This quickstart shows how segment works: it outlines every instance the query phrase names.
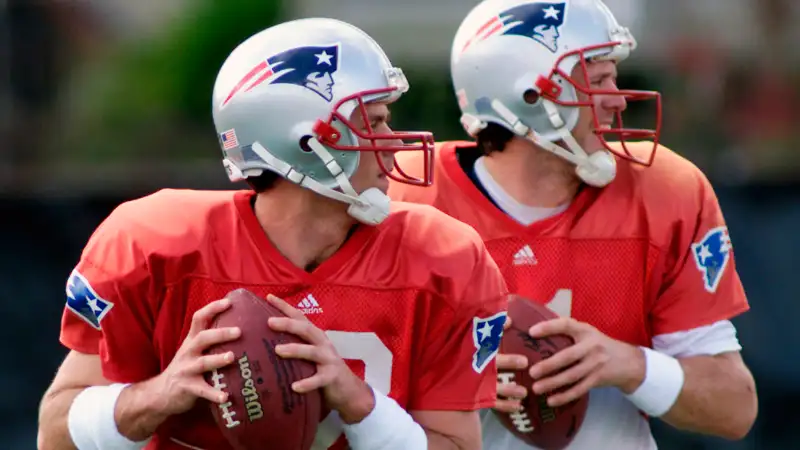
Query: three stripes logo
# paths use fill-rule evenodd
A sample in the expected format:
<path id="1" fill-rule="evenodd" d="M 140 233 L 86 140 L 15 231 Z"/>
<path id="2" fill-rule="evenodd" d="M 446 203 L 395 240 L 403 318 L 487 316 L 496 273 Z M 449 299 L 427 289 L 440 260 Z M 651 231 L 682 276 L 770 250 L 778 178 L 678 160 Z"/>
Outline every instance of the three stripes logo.
<path id="1" fill-rule="evenodd" d="M 297 304 L 297 308 L 306 315 L 315 314 L 319 314 L 323 313 L 323 309 L 320 306 L 318 302 L 314 297 L 313 294 L 310 294 L 305 297 Z"/>
<path id="2" fill-rule="evenodd" d="M 529 245 L 525 245 L 525 246 L 515 253 L 513 259 L 513 264 L 517 266 L 522 265 L 537 265 L 538 261 L 533 251 Z"/>

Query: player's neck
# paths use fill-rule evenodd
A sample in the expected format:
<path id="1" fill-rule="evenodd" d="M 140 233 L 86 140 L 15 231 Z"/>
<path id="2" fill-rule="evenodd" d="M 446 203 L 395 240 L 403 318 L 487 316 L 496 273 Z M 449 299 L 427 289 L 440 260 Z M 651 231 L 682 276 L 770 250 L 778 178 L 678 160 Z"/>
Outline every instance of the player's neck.
<path id="1" fill-rule="evenodd" d="M 527 143 L 515 140 L 511 140 L 502 152 L 494 152 L 484 159 L 485 167 L 494 180 L 511 196 L 519 203 L 529 206 L 552 208 L 568 203 L 574 198 L 578 191 L 580 183 L 574 172 L 574 167 L 570 163 L 555 155 L 537 148 L 531 148 Z"/>
<path id="2" fill-rule="evenodd" d="M 345 204 L 321 196 L 309 190 L 287 183 L 281 183 L 269 191 L 257 196 L 254 209 L 255 214 L 265 233 L 277 250 L 296 266 L 308 270 L 312 269 L 334 254 L 348 238 L 355 222 L 347 213 Z"/>

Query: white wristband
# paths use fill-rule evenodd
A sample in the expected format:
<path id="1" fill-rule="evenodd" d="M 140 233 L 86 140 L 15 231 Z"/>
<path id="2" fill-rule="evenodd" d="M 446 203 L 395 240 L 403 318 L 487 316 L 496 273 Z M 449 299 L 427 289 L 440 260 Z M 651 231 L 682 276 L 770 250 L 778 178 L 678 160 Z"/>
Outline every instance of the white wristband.
<path id="1" fill-rule="evenodd" d="M 421 426 L 415 422 L 409 414 L 392 399 L 372 388 L 375 401 L 374 409 L 359 423 L 342 425 L 350 448 L 354 450 L 427 450 L 428 446 L 427 436 Z"/>
<path id="2" fill-rule="evenodd" d="M 677 400 L 684 383 L 684 371 L 678 360 L 670 356 L 645 347 L 640 347 L 644 353 L 646 364 L 646 373 L 643 383 L 631 394 L 625 396 L 642 411 L 652 417 L 658 417 L 669 411 Z"/>
<path id="3" fill-rule="evenodd" d="M 94 386 L 85 389 L 76 396 L 69 409 L 67 421 L 70 435 L 75 446 L 80 450 L 139 450 L 144 448 L 148 443 L 150 439 L 136 443 L 119 433 L 115 419 L 115 405 L 121 392 L 129 384 L 113 384 L 109 386 Z"/>

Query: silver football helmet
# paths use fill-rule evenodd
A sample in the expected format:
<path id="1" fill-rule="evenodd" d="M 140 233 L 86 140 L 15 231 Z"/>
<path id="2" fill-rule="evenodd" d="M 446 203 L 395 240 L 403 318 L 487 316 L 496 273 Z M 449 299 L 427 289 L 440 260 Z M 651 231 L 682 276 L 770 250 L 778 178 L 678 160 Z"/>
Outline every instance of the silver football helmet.
<path id="1" fill-rule="evenodd" d="M 379 165 L 389 177 L 400 182 L 429 186 L 432 179 L 434 139 L 430 132 L 397 132 L 378 134 L 367 124 L 366 131 L 351 122 L 351 114 L 359 107 L 366 118 L 365 105 L 370 102 L 393 102 L 409 89 L 409 85 L 401 69 L 394 67 L 378 44 L 359 28 L 337 20 L 316 18 L 290 21 L 259 32 L 239 45 L 226 60 L 218 74 L 213 93 L 213 117 L 224 155 L 223 161 L 231 181 L 239 181 L 271 170 L 286 179 L 327 197 L 349 204 L 348 213 L 363 223 L 378 224 L 389 214 L 389 198 L 375 187 L 357 194 L 349 181 L 359 164 L 361 152 L 421 151 L 425 153 L 425 172 L 422 178 L 409 177 L 400 167 L 395 167 L 397 173 L 391 173 L 376 152 Z M 359 138 L 368 141 L 369 145 L 359 145 Z"/>
<path id="2" fill-rule="evenodd" d="M 620 26 L 605 4 L 599 0 L 484 0 L 471 11 L 458 29 L 451 51 L 451 68 L 453 84 L 462 113 L 461 122 L 467 132 L 473 137 L 489 123 L 498 124 L 575 164 L 577 174 L 585 183 L 601 187 L 612 181 L 616 173 L 616 162 L 609 152 L 645 165 L 651 164 L 659 140 L 661 119 L 661 100 L 659 92 L 647 91 L 592 89 L 588 79 L 578 80 L 572 75 L 575 66 L 582 63 L 586 74 L 586 61 L 608 60 L 623 61 L 636 47 L 636 42 L 628 29 Z M 624 128 L 621 111 L 617 111 L 616 122 L 611 128 L 601 126 L 598 120 L 593 97 L 599 95 L 619 95 L 628 100 L 655 100 L 657 125 L 652 129 Z M 607 150 L 589 154 L 580 146 L 571 133 L 578 121 L 581 107 L 591 108 L 594 122 L 594 132 Z M 635 156 L 628 151 L 625 142 L 631 139 L 648 139 L 653 141 L 653 150 L 644 158 Z M 609 146 L 606 135 L 616 136 L 622 150 Z"/>

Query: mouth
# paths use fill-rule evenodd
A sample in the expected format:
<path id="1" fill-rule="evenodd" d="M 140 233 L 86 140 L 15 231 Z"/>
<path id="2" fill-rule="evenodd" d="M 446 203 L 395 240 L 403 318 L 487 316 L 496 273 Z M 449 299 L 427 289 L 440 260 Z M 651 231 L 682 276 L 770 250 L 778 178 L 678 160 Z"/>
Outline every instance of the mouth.
<path id="1" fill-rule="evenodd" d="M 377 180 L 375 187 L 376 187 L 380 190 L 385 193 L 389 191 L 388 190 L 390 183 L 389 179 L 386 174 L 380 174 L 377 178 L 378 182 Z"/>
<path id="2" fill-rule="evenodd" d="M 382 168 L 378 171 L 378 177 L 382 178 L 386 178 L 389 174 L 393 172 L 395 167 L 394 161 L 389 161 L 391 162 L 384 163 Z"/>

